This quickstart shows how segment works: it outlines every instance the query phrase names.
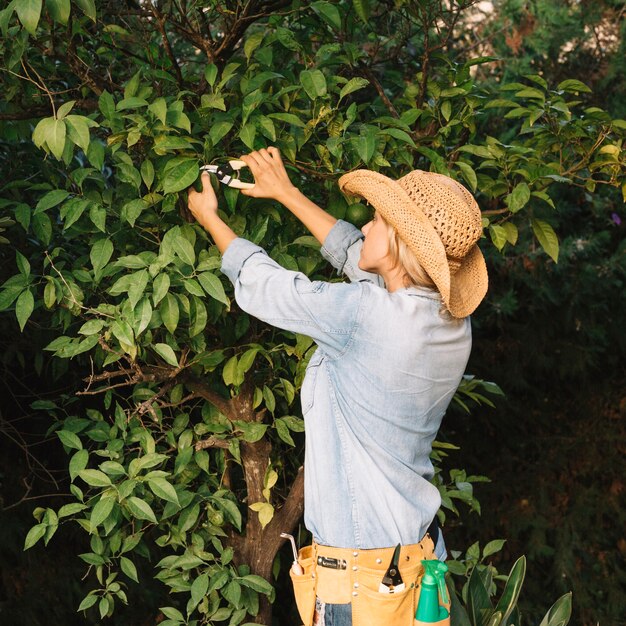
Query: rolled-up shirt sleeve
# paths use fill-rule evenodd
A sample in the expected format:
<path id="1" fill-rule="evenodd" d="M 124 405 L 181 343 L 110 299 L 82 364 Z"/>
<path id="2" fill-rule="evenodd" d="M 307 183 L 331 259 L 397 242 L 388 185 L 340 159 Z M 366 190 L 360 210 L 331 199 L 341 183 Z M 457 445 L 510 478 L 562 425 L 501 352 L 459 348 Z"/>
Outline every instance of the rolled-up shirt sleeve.
<path id="1" fill-rule="evenodd" d="M 329 233 L 324 241 L 321 251 L 322 256 L 327 260 L 340 272 L 353 282 L 365 280 L 382 287 L 384 283 L 379 275 L 362 270 L 358 267 L 358 263 L 363 242 L 363 233 L 353 225 L 343 220 L 338 220 Z"/>
<path id="2" fill-rule="evenodd" d="M 279 328 L 307 335 L 336 355 L 341 353 L 348 344 L 358 324 L 360 307 L 366 295 L 362 285 L 354 284 L 311 281 L 304 273 L 287 270 L 270 258 L 263 249 L 247 240 L 238 237 L 230 243 L 223 256 L 221 270 L 234 284 L 236 301 L 243 310 L 257 318 Z"/>

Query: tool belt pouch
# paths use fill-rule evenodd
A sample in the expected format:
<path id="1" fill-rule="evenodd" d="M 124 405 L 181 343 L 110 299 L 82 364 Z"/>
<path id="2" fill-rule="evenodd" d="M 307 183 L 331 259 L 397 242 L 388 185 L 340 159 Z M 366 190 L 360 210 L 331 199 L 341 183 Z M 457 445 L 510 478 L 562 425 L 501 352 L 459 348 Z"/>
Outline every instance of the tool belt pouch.
<path id="1" fill-rule="evenodd" d="M 299 551 L 298 560 L 303 569 L 303 575 L 297 575 L 290 569 L 290 576 L 293 584 L 296 603 L 300 616 L 303 622 L 304 626 L 312 626 L 316 599 L 316 580 L 312 546 L 306 546 Z"/>
<path id="2" fill-rule="evenodd" d="M 317 596 L 327 604 L 352 604 L 352 626 L 414 626 L 414 622 L 420 582 L 424 571 L 420 561 L 425 558 L 432 558 L 434 551 L 433 542 L 429 539 L 420 544 L 403 547 L 400 557 L 399 569 L 405 588 L 391 593 L 380 592 L 381 581 L 389 564 L 393 549 L 354 551 L 318 546 L 314 552 L 316 559 Z M 342 569 L 321 566 L 320 558 L 325 558 L 326 562 L 342 564 Z"/>
<path id="3" fill-rule="evenodd" d="M 352 610 L 353 626 L 379 626 L 383 625 L 404 626 L 413 626 L 416 602 L 416 582 L 424 569 L 420 566 L 400 569 L 406 588 L 391 594 L 379 592 L 382 570 L 368 570 L 364 568 L 360 570 L 358 593 L 352 599 Z"/>

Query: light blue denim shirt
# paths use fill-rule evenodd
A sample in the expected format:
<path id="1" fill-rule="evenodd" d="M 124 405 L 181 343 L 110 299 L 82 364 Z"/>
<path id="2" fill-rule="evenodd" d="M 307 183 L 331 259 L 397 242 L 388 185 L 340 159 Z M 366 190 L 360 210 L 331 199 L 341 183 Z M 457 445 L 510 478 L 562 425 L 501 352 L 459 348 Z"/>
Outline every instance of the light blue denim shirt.
<path id="1" fill-rule="evenodd" d="M 389 292 L 381 285 L 379 277 L 359 270 L 358 263 L 363 233 L 346 222 L 338 221 L 326 238 L 321 254 L 353 282 L 313 282 L 303 273 L 286 270 L 268 256 L 263 249 L 239 237 L 229 245 L 223 257 L 222 270 L 234 284 L 236 301 L 244 311 L 274 326 L 310 336 L 319 346 L 309 363 L 300 394 L 305 424 L 305 524 L 320 545 L 366 549 L 416 543 L 422 538 L 440 505 L 438 489 L 430 483 L 434 471 L 430 459 L 431 447 L 444 414 L 465 370 L 471 347 L 470 319 L 452 320 L 441 314 L 441 297 L 435 292 L 418 287 Z"/>

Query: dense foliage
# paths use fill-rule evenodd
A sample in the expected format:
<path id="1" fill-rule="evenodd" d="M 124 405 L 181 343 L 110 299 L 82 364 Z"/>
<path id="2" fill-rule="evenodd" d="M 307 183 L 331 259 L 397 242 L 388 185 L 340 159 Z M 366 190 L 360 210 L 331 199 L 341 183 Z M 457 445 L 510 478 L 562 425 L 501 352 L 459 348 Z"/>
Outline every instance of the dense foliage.
<path id="1" fill-rule="evenodd" d="M 96 2 L 89 0 L 12 1 L 0 13 L 2 91 L 0 138 L 3 284 L 0 293 L 0 309 L 11 312 L 27 342 L 10 341 L 4 360 L 32 358 L 32 367 L 43 379 L 69 381 L 65 393 L 35 403 L 68 455 L 71 499 L 65 505 L 38 508 L 24 547 L 50 542 L 59 527 L 72 520 L 89 546 L 80 556 L 88 567 L 88 591 L 79 608 L 110 617 L 127 601 L 133 581 L 154 575 L 171 593 L 160 610 L 167 624 L 269 622 L 282 532 L 295 529 L 302 511 L 302 420 L 296 396 L 314 346 L 308 338 L 266 328 L 237 309 L 230 286 L 219 273 L 220 255 L 186 213 L 185 190 L 197 181 L 200 165 L 220 161 L 263 146 L 277 145 L 287 160 L 294 182 L 335 215 L 363 223 L 369 210 L 337 193 L 338 174 L 361 166 L 398 176 L 415 167 L 456 176 L 478 195 L 495 268 L 520 255 L 538 268 L 521 279 L 530 292 L 540 289 L 542 272 L 559 272 L 558 257 L 572 261 L 575 242 L 560 246 L 553 226 L 561 220 L 554 203 L 562 188 L 584 191 L 602 216 L 626 183 L 622 145 L 626 124 L 590 102 L 590 88 L 567 75 L 554 80 L 531 69 L 504 77 L 495 58 L 463 52 L 468 34 L 458 26 L 470 16 L 471 2 L 455 4 L 449 10 L 434 2 L 290 2 L 285 0 L 236 2 Z M 317 278 L 332 279 L 313 239 L 281 208 L 223 189 L 223 215 L 235 231 L 262 245 L 282 264 Z M 526 565 L 517 562 L 499 601 L 492 604 L 495 570 L 484 561 L 503 545 L 497 541 L 458 556 L 451 568 L 462 577 L 457 623 L 520 623 L 517 600 Z M 483 479 L 461 470 L 439 470 L 436 479 L 447 513 L 456 513 L 459 501 L 477 510 L 472 484 Z M 505 270 L 499 272 L 485 318 L 499 323 L 518 308 Z M 460 407 L 498 388 L 468 376 L 456 397 Z M 564 623 L 571 608 L 566 594 L 543 623 Z M 616 282 L 624 262 L 619 249 L 608 271 Z M 435 456 L 440 468 L 450 444 L 439 444 Z"/>

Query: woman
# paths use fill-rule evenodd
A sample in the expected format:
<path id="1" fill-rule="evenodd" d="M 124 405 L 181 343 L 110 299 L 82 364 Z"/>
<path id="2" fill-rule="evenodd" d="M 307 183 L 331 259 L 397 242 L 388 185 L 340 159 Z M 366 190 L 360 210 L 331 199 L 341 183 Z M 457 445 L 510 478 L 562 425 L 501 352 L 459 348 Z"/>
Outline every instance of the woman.
<path id="1" fill-rule="evenodd" d="M 311 282 L 305 275 L 282 268 L 259 247 L 237 236 L 217 215 L 217 201 L 207 174 L 203 175 L 203 192 L 189 191 L 189 209 L 210 234 L 223 255 L 222 270 L 234 284 L 236 300 L 243 310 L 275 326 L 311 336 L 319 346 L 308 366 L 301 393 L 306 435 L 305 468 L 305 523 L 315 542 L 301 552 L 302 576 L 292 576 L 298 605 L 305 626 L 314 622 L 331 626 L 382 624 L 412 625 L 422 558 L 446 558 L 442 535 L 433 539 L 433 522 L 441 500 L 437 489 L 432 483 L 431 447 L 445 411 L 462 377 L 472 347 L 469 316 L 487 292 L 487 274 L 484 260 L 476 244 L 482 233 L 480 210 L 469 192 L 449 177 L 417 170 L 396 181 L 364 169 L 344 175 L 338 183 L 345 193 L 363 198 L 376 209 L 375 217 L 361 231 L 323 211 L 292 185 L 276 147 L 242 157 L 254 175 L 255 186 L 242 194 L 279 201 L 301 221 L 322 245 L 322 255 L 352 282 L 346 283 Z"/>

